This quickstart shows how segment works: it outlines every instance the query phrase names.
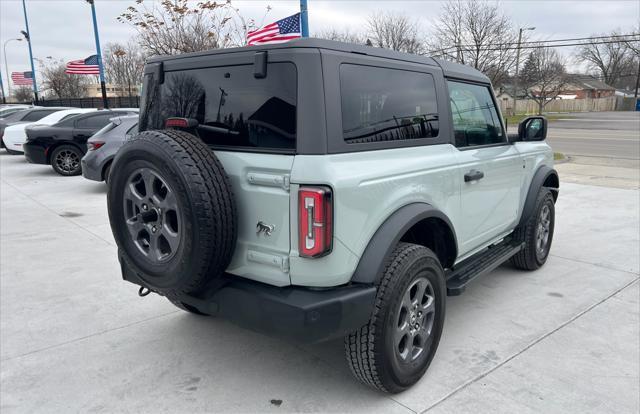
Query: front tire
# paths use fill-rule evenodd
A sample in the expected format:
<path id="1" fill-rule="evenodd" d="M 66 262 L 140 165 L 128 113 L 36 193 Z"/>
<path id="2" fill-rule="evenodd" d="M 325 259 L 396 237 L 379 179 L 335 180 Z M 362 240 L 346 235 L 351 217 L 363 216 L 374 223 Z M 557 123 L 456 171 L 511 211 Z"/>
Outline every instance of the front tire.
<path id="1" fill-rule="evenodd" d="M 54 150 L 51 156 L 51 164 L 55 172 L 64 176 L 73 176 L 80 175 L 82 171 L 81 166 L 81 159 L 83 156 L 82 152 L 76 147 L 69 145 L 62 145 Z"/>
<path id="2" fill-rule="evenodd" d="M 537 197 L 534 212 L 525 225 L 519 228 L 515 232 L 515 237 L 519 240 L 524 241 L 525 245 L 523 249 L 512 258 L 512 262 L 516 268 L 523 270 L 536 270 L 545 264 L 549 254 L 554 233 L 555 215 L 554 200 L 550 190 L 543 187 Z"/>
<path id="3" fill-rule="evenodd" d="M 353 374 L 362 382 L 384 392 L 395 393 L 400 392 L 412 386 L 424 375 L 434 356 L 440 339 L 444 323 L 446 288 L 443 269 L 436 255 L 426 247 L 408 243 L 400 243 L 392 253 L 378 287 L 375 305 L 369 323 L 345 337 L 345 348 L 347 360 Z"/>

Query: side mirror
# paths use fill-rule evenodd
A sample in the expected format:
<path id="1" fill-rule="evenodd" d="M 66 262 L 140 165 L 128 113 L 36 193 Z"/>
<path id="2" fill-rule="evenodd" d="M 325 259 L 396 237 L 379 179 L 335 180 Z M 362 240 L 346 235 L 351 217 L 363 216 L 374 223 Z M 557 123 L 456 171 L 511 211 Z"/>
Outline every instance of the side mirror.
<path id="1" fill-rule="evenodd" d="M 547 133 L 548 122 L 546 118 L 542 116 L 533 116 L 525 118 L 519 125 L 518 128 L 518 140 L 523 141 L 542 141 L 546 139 Z"/>

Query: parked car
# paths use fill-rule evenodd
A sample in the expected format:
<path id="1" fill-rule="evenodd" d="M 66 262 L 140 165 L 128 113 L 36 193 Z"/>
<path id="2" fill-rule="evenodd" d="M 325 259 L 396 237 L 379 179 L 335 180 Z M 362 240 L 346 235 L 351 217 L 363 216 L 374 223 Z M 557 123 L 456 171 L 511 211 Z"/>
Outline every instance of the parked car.
<path id="1" fill-rule="evenodd" d="M 253 329 L 310 342 L 343 337 L 348 364 L 358 380 L 385 392 L 400 392 L 419 381 L 435 355 L 445 321 L 445 296 L 461 294 L 470 282 L 510 259 L 518 269 L 535 270 L 546 264 L 554 231 L 554 205 L 560 189 L 551 149 L 545 142 L 548 121 L 542 116 L 526 118 L 519 126 L 517 136 L 508 137 L 489 78 L 471 67 L 417 55 L 317 39 L 300 39 L 283 44 L 219 50 L 151 58 L 145 66 L 139 132 L 118 151 L 111 169 L 107 202 L 123 278 L 139 286 L 140 297 L 152 292 L 164 296 L 181 309 L 198 314 L 218 314 Z"/>
<path id="2" fill-rule="evenodd" d="M 109 172 L 113 159 L 117 152 L 124 143 L 126 139 L 137 133 L 138 115 L 129 115 L 113 118 L 110 120 L 109 124 L 93 135 L 87 142 L 87 152 L 81 161 L 82 169 L 82 174 L 85 178 L 96 181 L 103 181 L 108 182 Z"/>
<path id="3" fill-rule="evenodd" d="M 70 108 L 60 107 L 49 107 L 45 108 L 35 107 L 19 111 L 17 111 L 8 115 L 0 120 L 0 147 L 5 148 L 3 137 L 5 129 L 8 126 L 23 123 L 35 122 L 55 112 Z M 12 153 L 13 150 L 7 149 L 7 152 Z"/>
<path id="4" fill-rule="evenodd" d="M 0 105 L 0 119 L 1 119 L 15 112 L 21 111 L 32 107 L 25 105 L 21 105 L 17 104 L 15 105 Z"/>
<path id="5" fill-rule="evenodd" d="M 55 112 L 35 122 L 21 123 L 8 126 L 4 131 L 3 140 L 7 150 L 11 154 L 19 154 L 23 153 L 23 146 L 26 141 L 26 129 L 35 126 L 49 126 L 83 113 L 93 112 L 97 109 L 89 108 L 74 108 Z"/>
<path id="6" fill-rule="evenodd" d="M 115 109 L 97 111 L 72 117 L 50 126 L 34 126 L 26 130 L 27 140 L 23 146 L 26 159 L 31 163 L 42 164 L 50 164 L 57 173 L 64 176 L 80 175 L 81 171 L 81 159 L 87 151 L 86 142 L 93 134 L 109 123 L 109 119 L 124 114 L 134 114 L 133 110 L 123 110 Z"/>

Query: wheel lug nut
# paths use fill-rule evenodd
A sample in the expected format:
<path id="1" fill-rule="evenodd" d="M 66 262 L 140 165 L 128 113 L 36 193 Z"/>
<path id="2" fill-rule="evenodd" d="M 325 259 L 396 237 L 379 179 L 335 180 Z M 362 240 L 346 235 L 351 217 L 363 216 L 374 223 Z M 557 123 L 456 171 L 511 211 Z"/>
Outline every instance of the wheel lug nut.
<path id="1" fill-rule="evenodd" d="M 143 204 L 142 207 L 142 209 L 146 211 L 148 210 L 148 206 L 145 204 Z"/>
<path id="2" fill-rule="evenodd" d="M 155 233 L 157 231 L 157 227 L 155 226 L 153 226 L 152 229 L 152 233 Z"/>

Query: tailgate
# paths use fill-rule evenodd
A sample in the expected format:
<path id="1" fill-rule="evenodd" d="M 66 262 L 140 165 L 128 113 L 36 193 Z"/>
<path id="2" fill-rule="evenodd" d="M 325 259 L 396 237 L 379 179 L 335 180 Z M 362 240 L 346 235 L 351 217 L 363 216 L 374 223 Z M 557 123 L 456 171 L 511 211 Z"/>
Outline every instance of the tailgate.
<path id="1" fill-rule="evenodd" d="M 290 205 L 289 178 L 294 159 L 293 155 L 270 154 L 243 152 L 216 151 L 216 156 L 220 159 L 231 182 L 238 211 L 238 237 L 232 261 L 227 270 L 228 273 L 277 286 L 289 285 L 290 217 Z"/>

